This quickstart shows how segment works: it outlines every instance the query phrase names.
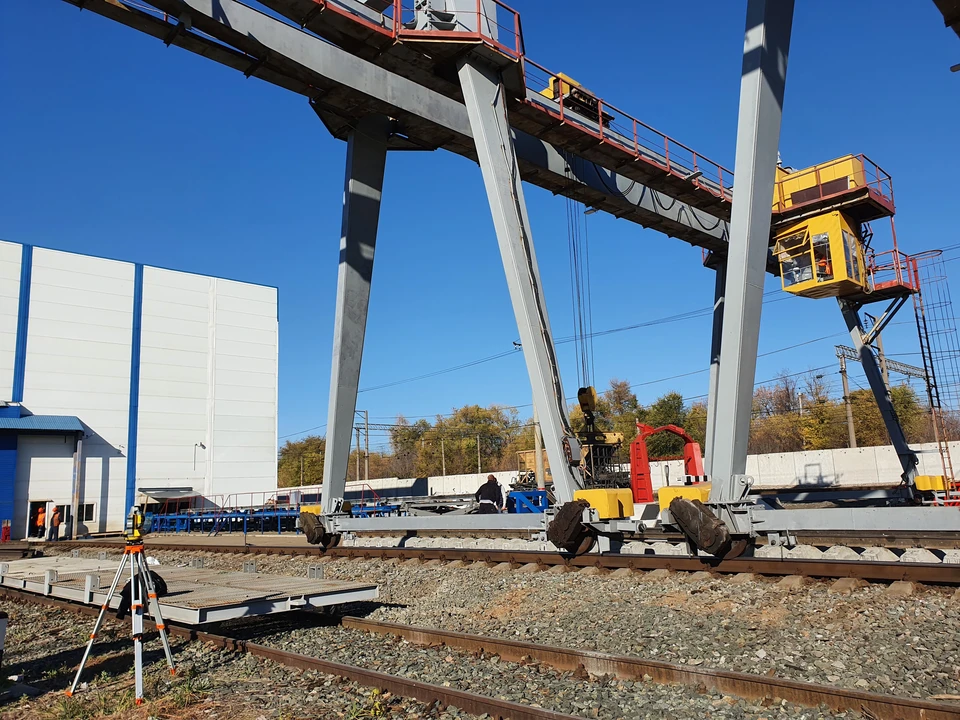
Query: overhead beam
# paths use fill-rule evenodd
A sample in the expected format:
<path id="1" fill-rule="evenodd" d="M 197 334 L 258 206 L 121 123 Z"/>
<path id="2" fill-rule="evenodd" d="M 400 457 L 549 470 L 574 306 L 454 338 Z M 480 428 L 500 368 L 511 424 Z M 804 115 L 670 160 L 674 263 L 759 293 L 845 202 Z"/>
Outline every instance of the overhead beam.
<path id="1" fill-rule="evenodd" d="M 445 149 L 476 161 L 476 149 L 464 104 L 369 62 L 275 18 L 233 0 L 149 0 L 159 11 L 167 13 L 171 19 L 155 16 L 116 0 L 63 0 L 220 63 L 311 98 L 332 134 L 343 140 L 363 115 L 380 114 L 397 118 L 399 131 L 420 147 Z M 724 252 L 729 229 L 726 222 L 597 164 L 568 154 L 529 134 L 513 130 L 521 179 L 617 216 L 710 250 Z M 170 36 L 177 19 L 189 18 L 192 28 Z"/>

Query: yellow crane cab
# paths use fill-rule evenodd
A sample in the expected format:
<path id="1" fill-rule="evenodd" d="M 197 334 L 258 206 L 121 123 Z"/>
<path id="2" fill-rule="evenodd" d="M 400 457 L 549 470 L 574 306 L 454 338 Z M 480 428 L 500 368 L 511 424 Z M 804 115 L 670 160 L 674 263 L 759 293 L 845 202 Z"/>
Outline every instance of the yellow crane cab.
<path id="1" fill-rule="evenodd" d="M 862 228 L 870 221 L 888 217 L 892 225 L 894 211 L 892 182 L 889 176 L 863 155 L 848 155 L 801 171 L 778 167 L 773 202 L 772 249 L 785 291 L 799 296 L 813 298 L 840 297 L 860 302 L 871 302 L 916 292 L 915 262 L 897 250 L 875 253 L 864 245 Z"/>
<path id="2" fill-rule="evenodd" d="M 783 289 L 793 294 L 815 298 L 845 296 L 870 291 L 863 246 L 858 237 L 858 231 L 843 213 L 836 211 L 809 218 L 780 231 L 775 237 L 774 253 L 779 265 Z"/>

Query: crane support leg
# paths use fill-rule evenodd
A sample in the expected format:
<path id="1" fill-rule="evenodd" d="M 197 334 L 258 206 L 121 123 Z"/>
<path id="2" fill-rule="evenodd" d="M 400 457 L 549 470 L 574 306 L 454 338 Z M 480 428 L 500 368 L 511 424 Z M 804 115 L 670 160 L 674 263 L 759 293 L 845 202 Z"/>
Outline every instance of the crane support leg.
<path id="1" fill-rule="evenodd" d="M 384 116 L 374 115 L 362 119 L 348 137 L 342 217 L 342 224 L 328 414 L 327 437 L 322 490 L 322 509 L 325 514 L 331 513 L 344 495 L 366 326 L 388 140 L 390 136 L 391 121 Z"/>
<path id="2" fill-rule="evenodd" d="M 721 358 L 716 397 L 716 423 L 710 452 L 713 482 L 709 504 L 721 514 L 731 531 L 740 531 L 735 505 L 744 500 L 748 488 L 744 480 L 755 376 L 763 289 L 768 255 L 771 220 L 770 199 L 773 195 L 785 83 L 794 4 L 793 0 L 748 0 L 736 150 L 734 200 L 732 208 L 721 344 Z"/>
<path id="3" fill-rule="evenodd" d="M 839 298 L 839 305 L 851 337 L 852 342 L 881 413 L 884 424 L 901 464 L 903 471 L 902 477 L 908 492 L 912 494 L 914 479 L 918 473 L 918 457 L 909 446 L 893 404 L 888 385 L 885 381 L 875 352 L 869 341 L 878 336 L 877 332 L 867 333 L 863 327 L 858 306 L 852 302 Z M 892 318 L 893 313 L 888 311 L 885 315 L 886 323 Z"/>
<path id="4" fill-rule="evenodd" d="M 533 393 L 533 397 L 552 474 L 558 501 L 564 503 L 572 501 L 574 492 L 582 487 L 579 469 L 580 449 L 569 423 L 552 334 L 546 308 L 519 171 L 508 119 L 504 89 L 497 73 L 469 58 L 460 65 L 459 76 L 486 190 Z"/>
<path id="5" fill-rule="evenodd" d="M 726 278 L 726 259 L 719 259 L 716 263 L 714 268 L 716 272 L 715 285 L 715 300 L 713 314 L 707 410 L 705 441 L 705 471 L 707 475 L 712 475 L 714 436 L 716 427 L 717 399 L 717 392 L 719 379 L 721 346 L 724 306 L 724 297 Z"/>

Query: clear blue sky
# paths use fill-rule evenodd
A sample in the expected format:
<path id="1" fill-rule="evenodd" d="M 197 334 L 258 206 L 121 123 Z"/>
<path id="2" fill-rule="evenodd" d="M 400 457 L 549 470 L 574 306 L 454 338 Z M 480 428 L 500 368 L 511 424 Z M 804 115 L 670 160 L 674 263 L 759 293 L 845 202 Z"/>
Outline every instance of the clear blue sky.
<path id="1" fill-rule="evenodd" d="M 330 138 L 304 99 L 55 0 L 5 0 L 0 8 L 0 131 L 4 140 L 0 200 L 0 238 L 278 286 L 280 290 L 280 433 L 285 437 L 326 423 L 345 144 Z M 960 60 L 960 44 L 931 2 L 801 0 L 797 5 L 781 142 L 783 161 L 799 168 L 849 153 L 866 153 L 894 177 L 900 245 L 908 252 L 960 243 L 954 224 L 960 77 L 947 69 Z M 517 333 L 478 167 L 465 159 L 440 152 L 389 156 L 361 389 L 477 360 L 510 349 Z M 572 75 L 600 96 L 730 168 L 733 164 L 745 3 L 689 0 L 661 3 L 518 0 L 529 57 L 550 68 Z M 712 303 L 713 274 L 700 266 L 700 250 L 635 225 L 598 214 L 589 217 L 595 330 L 613 328 L 707 307 Z M 706 393 L 706 372 L 661 382 L 650 382 L 706 368 L 709 348 L 709 317 L 612 334 L 595 340 L 596 383 L 602 390 L 613 377 L 630 379 L 644 403 L 671 389 L 693 398 Z M 424 380 L 361 393 L 359 403 L 375 420 L 434 415 L 466 403 L 519 405 L 529 415 L 530 389 L 519 354 Z M 829 338 L 759 359 L 757 379 L 826 366 L 822 373 L 838 388 L 833 344 L 847 341 L 835 303 L 774 295 L 764 308 L 761 353 L 825 336 Z M 572 334 L 565 201 L 528 185 L 526 193 L 555 335 Z M 916 352 L 915 332 L 909 323 L 892 329 L 886 341 L 889 353 Z M 573 345 L 559 346 L 568 397 L 577 390 Z"/>

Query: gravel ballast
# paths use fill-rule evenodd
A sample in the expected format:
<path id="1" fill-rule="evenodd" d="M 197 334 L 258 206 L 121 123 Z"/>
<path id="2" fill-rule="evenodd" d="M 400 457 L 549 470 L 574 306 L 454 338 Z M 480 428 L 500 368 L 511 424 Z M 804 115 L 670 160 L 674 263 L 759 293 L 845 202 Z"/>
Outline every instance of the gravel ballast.
<path id="1" fill-rule="evenodd" d="M 297 670 L 266 660 L 176 638 L 171 640 L 178 675 L 170 678 L 158 639 L 150 639 L 145 645 L 145 705 L 140 708 L 133 706 L 133 661 L 129 619 L 122 623 L 109 623 L 101 632 L 82 678 L 84 682 L 75 696 L 67 699 L 62 692 L 69 687 L 80 661 L 84 644 L 93 625 L 94 618 L 40 605 L 0 600 L 0 606 L 10 617 L 3 665 L 4 675 L 23 674 L 23 682 L 41 691 L 41 696 L 16 701 L 0 708 L 2 720 L 92 719 L 107 716 L 114 718 L 228 718 L 232 720 L 253 720 L 305 718 L 382 718 L 392 720 L 474 718 L 451 707 L 445 711 L 317 672 Z"/>
<path id="2" fill-rule="evenodd" d="M 348 611 L 369 613 L 371 619 L 635 656 L 683 664 L 777 676 L 873 692 L 920 698 L 960 694 L 960 604 L 951 589 L 923 588 L 910 597 L 889 597 L 883 585 L 868 585 L 846 594 L 829 592 L 830 582 L 811 582 L 791 591 L 764 577 L 736 582 L 704 574 L 645 573 L 586 575 L 580 572 L 557 574 L 468 565 L 370 560 L 330 560 L 318 563 L 317 558 L 257 555 L 259 572 L 304 576 L 309 566 L 321 564 L 327 578 L 376 582 L 381 587 L 381 604 Z M 208 568 L 240 569 L 245 555 L 166 551 L 155 553 L 162 564 L 181 565 L 200 555 Z"/>
<path id="3" fill-rule="evenodd" d="M 501 660 L 498 656 L 479 656 L 449 648 L 427 648 L 398 639 L 335 626 L 297 627 L 297 618 L 286 623 L 278 618 L 276 631 L 263 635 L 268 628 L 263 623 L 247 622 L 223 630 L 232 636 L 251 634 L 259 643 L 291 652 L 320 656 L 332 661 L 375 669 L 379 671 L 582 717 L 603 719 L 634 718 L 648 720 L 712 717 L 718 719 L 799 718 L 861 718 L 860 714 L 805 708 L 770 698 L 752 702 L 702 688 L 653 683 L 650 678 L 633 682 L 607 677 L 592 677 L 584 672 L 561 672 L 533 663 L 518 663 Z"/>

